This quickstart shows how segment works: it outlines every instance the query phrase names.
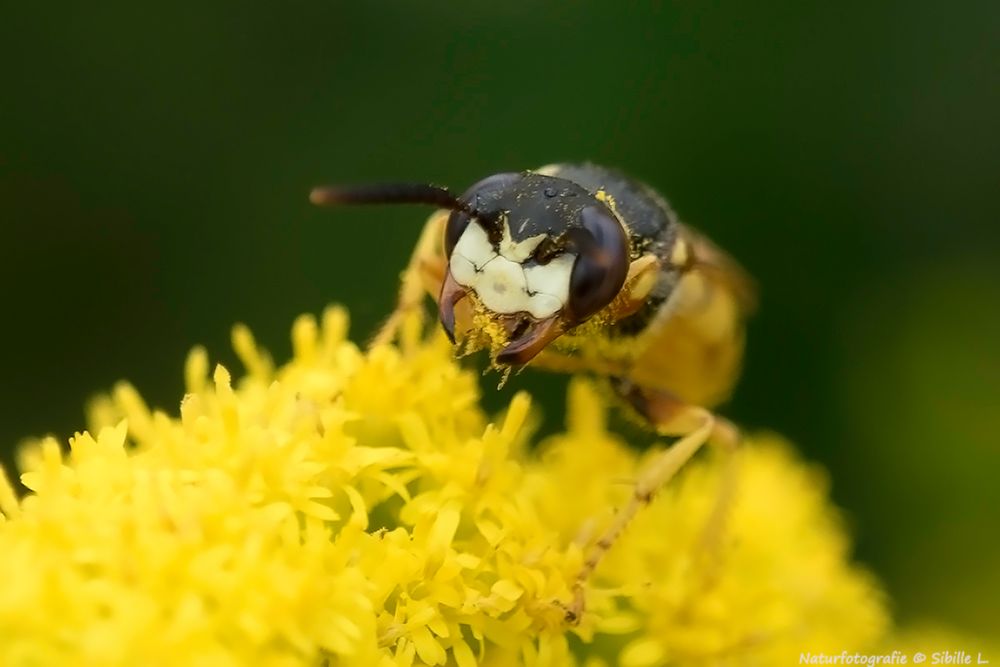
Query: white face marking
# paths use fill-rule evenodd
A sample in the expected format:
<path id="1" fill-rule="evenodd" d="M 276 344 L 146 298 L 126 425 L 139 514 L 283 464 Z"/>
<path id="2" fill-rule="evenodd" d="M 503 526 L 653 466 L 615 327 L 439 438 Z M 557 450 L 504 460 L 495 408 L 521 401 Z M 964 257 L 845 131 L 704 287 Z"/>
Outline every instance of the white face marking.
<path id="1" fill-rule="evenodd" d="M 451 274 L 460 285 L 474 290 L 485 306 L 496 313 L 507 314 L 526 312 L 539 319 L 554 315 L 564 306 L 568 298 L 569 281 L 576 255 L 564 253 L 556 257 L 546 265 L 538 265 L 526 268 L 520 263 L 528 259 L 544 238 L 544 233 L 515 243 L 510 233 L 509 225 L 505 219 L 499 254 L 494 250 L 484 229 L 475 221 L 470 223 L 454 248 L 450 263 Z"/>
<path id="2" fill-rule="evenodd" d="M 538 169 L 532 170 L 534 173 L 547 176 L 556 176 L 560 169 L 561 165 L 557 163 L 553 163 L 544 166 Z"/>

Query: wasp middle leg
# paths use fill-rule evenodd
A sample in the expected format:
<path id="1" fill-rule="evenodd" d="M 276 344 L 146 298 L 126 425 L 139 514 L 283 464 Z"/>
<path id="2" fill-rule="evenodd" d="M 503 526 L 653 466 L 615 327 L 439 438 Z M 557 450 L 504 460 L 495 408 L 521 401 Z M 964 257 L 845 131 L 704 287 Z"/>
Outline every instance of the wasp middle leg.
<path id="1" fill-rule="evenodd" d="M 651 466 L 638 477 L 629 501 L 616 515 L 613 522 L 589 551 L 573 585 L 574 600 L 567 610 L 567 619 L 571 622 L 578 621 L 585 607 L 584 589 L 592 574 L 638 512 L 651 503 L 656 493 L 673 479 L 676 474 L 706 442 L 719 443 L 729 454 L 721 488 L 712 511 L 707 520 L 698 544 L 707 553 L 715 553 L 721 538 L 728 509 L 732 501 L 736 467 L 734 453 L 740 438 L 739 432 L 733 424 L 702 407 L 687 404 L 666 392 L 642 388 L 626 380 L 616 379 L 613 383 L 615 390 L 652 425 L 658 434 L 669 436 L 681 436 L 675 443 L 653 460 Z"/>

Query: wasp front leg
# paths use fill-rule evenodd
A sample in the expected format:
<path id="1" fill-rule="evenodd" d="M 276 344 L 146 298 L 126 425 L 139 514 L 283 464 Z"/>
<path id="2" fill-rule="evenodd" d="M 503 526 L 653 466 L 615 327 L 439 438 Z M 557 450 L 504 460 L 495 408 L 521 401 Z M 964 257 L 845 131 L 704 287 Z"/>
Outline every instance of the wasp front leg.
<path id="1" fill-rule="evenodd" d="M 567 618 L 572 622 L 578 621 L 585 607 L 585 586 L 600 563 L 638 513 L 651 502 L 656 493 L 673 479 L 676 474 L 706 442 L 717 443 L 732 455 L 740 438 L 738 430 L 729 421 L 717 416 L 705 408 L 687 404 L 666 392 L 640 387 L 627 380 L 615 379 L 612 386 L 660 435 L 681 436 L 673 445 L 655 458 L 649 468 L 639 476 L 628 503 L 616 515 L 614 520 L 590 550 L 574 583 L 574 599 L 567 611 Z M 707 553 L 716 553 L 726 514 L 732 498 L 735 479 L 735 458 L 729 455 L 723 484 L 711 513 L 707 519 L 698 546 Z"/>
<path id="2" fill-rule="evenodd" d="M 411 315 L 422 316 L 424 298 L 429 295 L 436 300 L 449 267 L 443 248 L 444 229 L 448 218 L 448 211 L 438 211 L 429 218 L 423 229 L 406 268 L 401 275 L 401 284 L 396 306 L 370 342 L 369 347 L 387 344 L 394 340 L 402 324 Z"/>

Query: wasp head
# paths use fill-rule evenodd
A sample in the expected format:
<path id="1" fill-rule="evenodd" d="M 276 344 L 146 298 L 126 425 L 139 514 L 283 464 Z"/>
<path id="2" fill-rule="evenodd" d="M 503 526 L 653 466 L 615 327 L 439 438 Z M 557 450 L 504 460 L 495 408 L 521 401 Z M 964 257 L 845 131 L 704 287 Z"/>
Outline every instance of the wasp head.
<path id="1" fill-rule="evenodd" d="M 472 321 L 456 332 L 456 305 L 466 299 L 474 305 L 478 322 L 490 324 L 494 363 L 505 366 L 524 365 L 560 335 L 581 324 L 610 304 L 625 282 L 629 263 L 629 243 L 625 228 L 607 201 L 571 181 L 531 172 L 496 174 L 480 181 L 456 198 L 445 188 L 421 184 L 383 184 L 316 188 L 311 195 L 314 203 L 325 205 L 352 203 L 424 203 L 450 209 L 444 241 L 448 264 L 439 296 L 439 318 L 450 339 L 477 335 Z"/>
<path id="2" fill-rule="evenodd" d="M 495 354 L 495 362 L 502 365 L 524 365 L 561 334 L 589 319 L 615 299 L 625 280 L 629 262 L 628 239 L 623 226 L 607 203 L 571 181 L 529 172 L 493 175 L 475 184 L 458 199 L 465 206 L 451 211 L 444 236 L 449 268 L 439 298 L 440 321 L 450 338 L 455 339 L 455 305 L 462 299 L 473 294 L 478 307 L 505 332 L 505 345 Z"/>

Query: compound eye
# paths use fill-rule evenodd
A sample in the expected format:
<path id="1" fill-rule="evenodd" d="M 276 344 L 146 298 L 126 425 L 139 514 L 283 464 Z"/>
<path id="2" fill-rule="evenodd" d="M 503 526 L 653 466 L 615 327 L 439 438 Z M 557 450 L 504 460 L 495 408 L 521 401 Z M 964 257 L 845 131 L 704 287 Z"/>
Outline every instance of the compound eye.
<path id="1" fill-rule="evenodd" d="M 463 211 L 452 211 L 448 219 L 445 231 L 445 237 L 444 241 L 445 245 L 446 256 L 450 258 L 454 248 L 467 228 L 471 220 L 471 216 Z"/>
<path id="2" fill-rule="evenodd" d="M 567 309 L 574 320 L 581 321 L 593 315 L 611 302 L 624 284 L 628 269 L 628 242 L 623 228 L 610 212 L 603 207 L 591 206 L 582 210 L 580 216 L 582 227 L 572 240 L 573 245 L 579 253 L 571 274 Z"/>

